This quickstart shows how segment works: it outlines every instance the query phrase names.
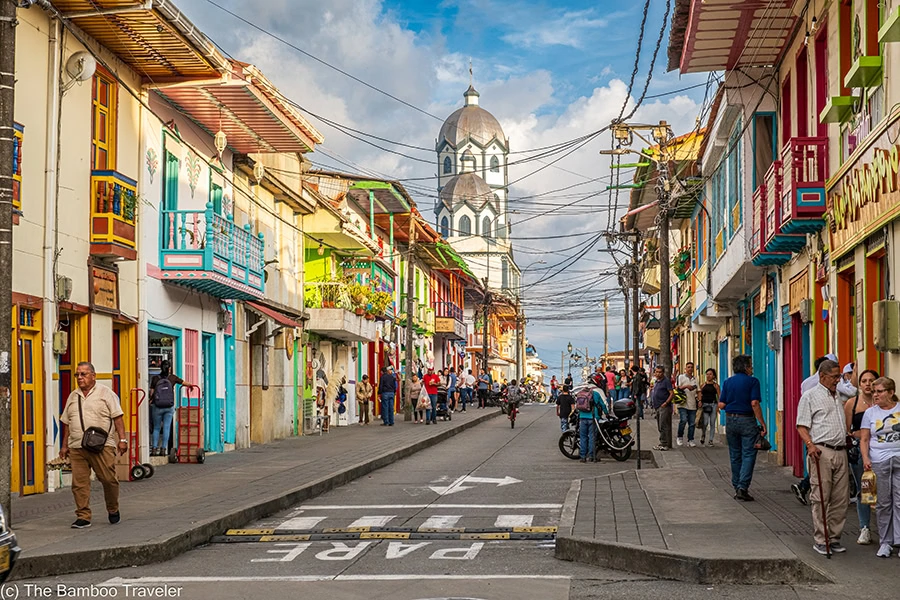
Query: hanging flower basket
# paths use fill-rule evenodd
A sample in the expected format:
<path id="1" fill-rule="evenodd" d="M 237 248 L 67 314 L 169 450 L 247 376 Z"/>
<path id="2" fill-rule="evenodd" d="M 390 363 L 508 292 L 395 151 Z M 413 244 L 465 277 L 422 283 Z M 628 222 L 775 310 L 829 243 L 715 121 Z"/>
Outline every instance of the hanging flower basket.
<path id="1" fill-rule="evenodd" d="M 690 248 L 686 247 L 679 250 L 676 254 L 672 262 L 673 271 L 680 281 L 685 281 L 689 276 L 692 270 L 691 257 Z"/>

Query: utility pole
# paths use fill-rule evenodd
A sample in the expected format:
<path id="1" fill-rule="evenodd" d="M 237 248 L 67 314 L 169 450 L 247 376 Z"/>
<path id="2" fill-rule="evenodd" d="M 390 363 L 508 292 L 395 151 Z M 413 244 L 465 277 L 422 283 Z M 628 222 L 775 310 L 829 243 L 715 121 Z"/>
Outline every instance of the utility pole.
<path id="1" fill-rule="evenodd" d="M 639 250 L 640 234 L 635 230 L 635 237 L 632 241 L 632 261 L 630 273 L 630 282 L 632 286 L 632 312 L 634 316 L 633 331 L 633 354 L 632 365 L 640 368 L 640 336 L 638 312 L 639 312 L 639 297 L 640 283 Z M 636 441 L 638 450 L 637 455 L 637 469 L 640 470 L 642 466 L 641 459 L 641 418 L 636 420 Z M 632 398 L 638 405 L 638 415 L 643 416 L 642 398 Z"/>
<path id="2" fill-rule="evenodd" d="M 491 300 L 491 293 L 488 286 L 488 277 L 484 277 L 485 292 L 483 310 L 483 352 L 482 373 L 485 374 L 489 373 L 488 366 L 488 351 L 489 345 L 488 341 L 489 331 L 489 316 Z"/>
<path id="3" fill-rule="evenodd" d="M 13 347 L 12 339 L 13 209 L 12 183 L 13 179 L 15 74 L 16 40 L 16 2 L 0 2 L 0 271 L 3 275 L 0 282 L 0 502 L 9 525 L 12 518 L 10 499 L 12 447 L 11 443 L 12 355 L 17 349 Z"/>
<path id="4" fill-rule="evenodd" d="M 523 364 L 524 356 L 523 352 L 524 338 L 524 320 L 521 311 L 519 298 L 517 295 L 516 302 L 516 379 L 520 382 L 523 376 Z"/>
<path id="5" fill-rule="evenodd" d="M 629 368 L 630 364 L 629 349 L 630 351 L 629 337 L 630 331 L 629 322 L 629 317 L 630 307 L 629 302 L 630 290 L 628 285 L 623 286 L 623 291 L 625 295 L 624 310 L 624 344 L 623 363 L 626 370 Z"/>
<path id="6" fill-rule="evenodd" d="M 668 159 L 666 147 L 667 135 L 659 138 L 660 159 L 657 165 L 657 174 L 656 191 L 658 200 L 660 241 L 659 245 L 660 259 L 660 364 L 663 368 L 665 376 L 671 376 L 672 370 L 671 338 L 670 255 L 670 241 L 669 210 L 671 186 L 668 176 Z M 660 128 L 667 130 L 668 126 L 665 121 L 660 121 Z"/>
<path id="7" fill-rule="evenodd" d="M 414 348 L 414 337 L 413 314 L 415 302 L 414 293 L 414 252 L 416 232 L 415 227 L 415 217 L 410 210 L 409 233 L 409 243 L 407 259 L 407 267 L 406 336 L 406 377 L 404 411 L 404 421 L 412 421 L 413 404 L 417 399 L 412 399 L 412 378 L 414 371 Z"/>
<path id="8" fill-rule="evenodd" d="M 603 301 L 604 315 L 604 343 L 603 366 L 604 371 L 608 363 L 608 355 L 609 351 L 608 338 L 608 322 L 609 302 L 608 297 L 604 297 Z"/>

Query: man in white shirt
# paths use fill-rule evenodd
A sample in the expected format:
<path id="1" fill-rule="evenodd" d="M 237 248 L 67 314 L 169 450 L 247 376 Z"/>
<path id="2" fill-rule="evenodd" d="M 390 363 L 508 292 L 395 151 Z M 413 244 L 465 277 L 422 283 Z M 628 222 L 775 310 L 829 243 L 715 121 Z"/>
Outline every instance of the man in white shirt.
<path id="1" fill-rule="evenodd" d="M 819 382 L 818 367 L 826 360 L 831 360 L 837 363 L 839 359 L 833 354 L 828 354 L 818 358 L 814 361 L 814 372 L 801 383 L 800 390 L 801 396 L 807 392 L 815 388 Z M 792 484 L 791 488 L 800 503 L 804 505 L 809 505 L 810 484 L 809 479 L 809 473 L 807 472 L 804 477 L 797 483 Z M 804 460 L 805 458 L 805 447 L 804 449 Z"/>
<path id="2" fill-rule="evenodd" d="M 849 469 L 846 448 L 847 431 L 843 403 L 836 390 L 837 384 L 842 375 L 840 366 L 836 361 L 826 360 L 818 366 L 819 384 L 801 397 L 798 407 L 797 428 L 799 436 L 806 446 L 808 468 L 810 475 L 812 512 L 815 531 L 813 549 L 821 554 L 846 552 L 840 541 L 846 520 L 847 506 L 849 502 Z M 828 535 L 826 539 L 826 519 Z"/>
<path id="3" fill-rule="evenodd" d="M 686 401 L 684 404 L 678 407 L 679 417 L 679 422 L 677 436 L 677 445 L 681 447 L 684 443 L 683 435 L 686 425 L 688 430 L 688 444 L 691 448 L 696 446 L 694 441 L 697 404 L 697 396 L 698 384 L 694 374 L 694 363 L 688 362 L 685 368 L 685 372 L 679 375 L 677 379 L 677 387 L 685 393 Z"/>

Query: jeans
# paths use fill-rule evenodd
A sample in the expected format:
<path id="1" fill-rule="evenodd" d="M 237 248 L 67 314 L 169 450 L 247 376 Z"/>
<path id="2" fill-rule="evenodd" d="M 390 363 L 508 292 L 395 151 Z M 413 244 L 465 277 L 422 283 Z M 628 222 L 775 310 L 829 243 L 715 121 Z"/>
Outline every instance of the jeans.
<path id="1" fill-rule="evenodd" d="M 551 390 L 551 399 L 555 402 L 558 398 L 559 394 L 559 390 L 558 389 L 555 389 Z"/>
<path id="2" fill-rule="evenodd" d="M 568 418 L 566 417 L 560 417 L 561 431 L 564 432 L 567 430 L 568 426 Z"/>
<path id="3" fill-rule="evenodd" d="M 851 473 L 856 484 L 857 496 L 856 508 L 860 527 L 870 528 L 871 506 L 860 502 L 861 478 L 863 471 L 863 460 L 862 462 L 861 452 L 858 460 L 849 464 Z"/>
<path id="4" fill-rule="evenodd" d="M 691 410 L 684 407 L 678 407 L 679 417 L 679 421 L 677 437 L 682 439 L 684 435 L 685 425 L 687 425 L 688 433 L 688 441 L 693 441 L 695 433 L 696 409 Z"/>
<path id="5" fill-rule="evenodd" d="M 659 433 L 659 444 L 661 447 L 670 448 L 672 447 L 672 420 L 673 410 L 671 405 L 658 408 L 656 414 Z"/>
<path id="6" fill-rule="evenodd" d="M 471 401 L 471 392 L 472 392 L 471 388 L 461 388 L 460 391 L 460 399 L 461 407 L 463 411 L 466 409 L 466 404 Z"/>
<path id="7" fill-rule="evenodd" d="M 158 448 L 167 449 L 169 441 L 172 421 L 175 410 L 174 406 L 166 408 L 159 408 L 151 404 L 152 433 L 150 440 L 150 448 Z M 159 439 L 159 443 L 157 445 L 157 439 Z"/>
<path id="8" fill-rule="evenodd" d="M 896 545 L 900 543 L 900 457 L 893 456 L 887 460 L 872 463 L 872 468 L 877 480 L 877 502 L 875 507 L 880 543 Z"/>
<path id="9" fill-rule="evenodd" d="M 381 410 L 381 416 L 384 425 L 394 425 L 394 406 L 395 392 L 387 392 L 380 394 Z"/>
<path id="10" fill-rule="evenodd" d="M 726 415 L 726 436 L 729 448 L 729 453 L 732 472 L 732 484 L 735 489 L 749 490 L 757 455 L 757 451 L 754 446 L 759 430 L 755 416 Z"/>
<path id="11" fill-rule="evenodd" d="M 701 418 L 701 440 L 708 440 L 709 442 L 713 442 L 716 428 L 716 413 L 715 406 L 713 406 L 713 410 L 708 412 L 706 411 L 702 411 Z M 707 435 L 707 428 L 708 430 L 708 438 Z"/>
<path id="12" fill-rule="evenodd" d="M 593 459 L 596 437 L 596 430 L 593 418 L 579 418 L 579 446 L 580 458 L 584 459 L 589 456 Z"/>
<path id="13" fill-rule="evenodd" d="M 436 424 L 436 418 L 437 394 L 429 394 L 430 403 L 431 407 L 429 410 L 426 410 L 426 420 Z"/>
<path id="14" fill-rule="evenodd" d="M 455 410 L 456 404 L 455 398 L 457 390 L 456 388 L 449 388 L 447 394 L 447 399 L 448 409 Z"/>

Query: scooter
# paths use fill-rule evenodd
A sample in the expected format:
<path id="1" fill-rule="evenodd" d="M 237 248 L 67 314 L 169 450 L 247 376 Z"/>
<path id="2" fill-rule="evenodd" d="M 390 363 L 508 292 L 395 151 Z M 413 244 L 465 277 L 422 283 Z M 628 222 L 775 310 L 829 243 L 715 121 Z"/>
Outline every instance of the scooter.
<path id="1" fill-rule="evenodd" d="M 608 417 L 599 419 L 593 418 L 596 429 L 595 459 L 601 450 L 606 452 L 616 460 L 622 462 L 626 461 L 631 455 L 634 442 L 629 420 L 636 412 L 636 406 L 630 398 L 614 402 L 612 414 Z M 561 434 L 558 444 L 560 451 L 567 457 L 574 460 L 580 458 L 580 451 L 579 418 L 578 411 L 573 410 L 569 418 L 569 428 Z"/>

